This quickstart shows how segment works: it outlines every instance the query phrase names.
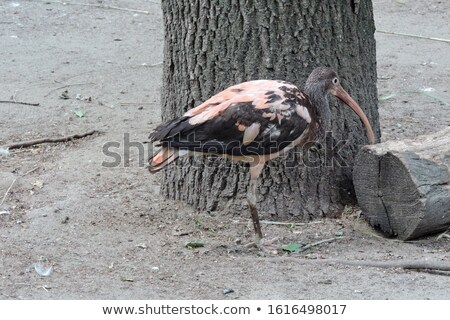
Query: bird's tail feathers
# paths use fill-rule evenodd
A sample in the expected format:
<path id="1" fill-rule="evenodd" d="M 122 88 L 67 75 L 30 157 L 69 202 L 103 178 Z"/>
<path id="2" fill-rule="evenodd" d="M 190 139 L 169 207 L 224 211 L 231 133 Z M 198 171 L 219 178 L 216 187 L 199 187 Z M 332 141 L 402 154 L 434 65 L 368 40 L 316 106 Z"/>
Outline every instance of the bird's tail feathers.
<path id="1" fill-rule="evenodd" d="M 160 151 L 151 157 L 148 162 L 149 166 L 148 168 L 151 173 L 155 173 L 159 171 L 174 161 L 183 154 L 180 154 L 180 150 L 168 147 L 163 147 Z"/>

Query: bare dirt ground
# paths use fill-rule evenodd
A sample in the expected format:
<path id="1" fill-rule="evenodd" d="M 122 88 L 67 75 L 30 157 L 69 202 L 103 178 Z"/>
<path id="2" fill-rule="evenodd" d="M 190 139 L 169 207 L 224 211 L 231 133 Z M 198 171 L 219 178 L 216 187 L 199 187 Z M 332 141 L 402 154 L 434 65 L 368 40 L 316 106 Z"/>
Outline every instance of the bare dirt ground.
<path id="1" fill-rule="evenodd" d="M 0 201 L 14 180 L 0 211 L 0 297 L 6 299 L 430 299 L 450 299 L 450 277 L 397 269 L 385 269 L 300 263 L 297 258 L 338 258 L 372 260 L 419 260 L 448 261 L 450 257 L 450 239 L 433 236 L 407 243 L 380 237 L 350 210 L 343 213 L 342 218 L 293 228 L 275 225 L 263 225 L 268 238 L 280 236 L 280 245 L 292 242 L 310 243 L 342 234 L 341 238 L 294 255 L 281 251 L 263 254 L 257 250 L 244 250 L 235 243 L 238 238 L 244 243 L 253 240 L 253 231 L 246 212 L 241 214 L 197 212 L 184 204 L 166 200 L 159 196 L 159 175 L 149 175 L 139 164 L 137 148 L 131 149 L 129 166 L 105 167 L 102 162 L 112 160 L 102 152 L 103 145 L 111 140 L 123 143 L 123 133 L 129 133 L 131 141 L 143 142 L 160 118 L 159 102 L 162 70 L 162 15 L 159 4 L 143 0 L 124 0 L 106 1 L 110 5 L 151 11 L 147 14 L 77 5 L 66 5 L 43 1 L 15 1 L 0 1 L 0 100 L 39 102 L 39 106 L 0 103 L 0 145 L 43 137 L 55 137 L 97 129 L 104 133 L 65 143 L 47 144 L 15 151 L 0 158 Z M 397 95 L 379 102 L 383 140 L 410 137 L 435 131 L 450 125 L 450 107 L 420 91 L 450 102 L 450 43 L 377 33 L 379 85 L 379 96 Z M 377 29 L 411 33 L 450 39 L 448 24 L 449 1 L 402 1 L 374 0 Z M 33 265 L 40 261 L 44 265 L 53 265 L 52 273 L 47 277 L 39 276 Z M 184 243 L 196 239 L 204 240 L 206 246 L 196 249 L 185 248 Z M 231 288 L 235 292 L 223 295 L 224 288 Z M 68 90 L 68 99 L 61 99 L 64 90 Z"/>

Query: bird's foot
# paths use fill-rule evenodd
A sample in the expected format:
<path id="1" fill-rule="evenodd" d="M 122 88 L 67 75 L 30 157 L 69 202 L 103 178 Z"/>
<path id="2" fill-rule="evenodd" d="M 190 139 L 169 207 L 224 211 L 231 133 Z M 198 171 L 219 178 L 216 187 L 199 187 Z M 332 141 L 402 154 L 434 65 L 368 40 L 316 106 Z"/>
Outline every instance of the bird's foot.
<path id="1" fill-rule="evenodd" d="M 251 248 L 257 248 L 263 252 L 269 253 L 276 254 L 278 249 L 277 242 L 279 241 L 279 237 L 276 237 L 272 239 L 268 239 L 256 237 L 255 241 L 249 243 L 244 245 L 244 247 L 248 249 Z"/>

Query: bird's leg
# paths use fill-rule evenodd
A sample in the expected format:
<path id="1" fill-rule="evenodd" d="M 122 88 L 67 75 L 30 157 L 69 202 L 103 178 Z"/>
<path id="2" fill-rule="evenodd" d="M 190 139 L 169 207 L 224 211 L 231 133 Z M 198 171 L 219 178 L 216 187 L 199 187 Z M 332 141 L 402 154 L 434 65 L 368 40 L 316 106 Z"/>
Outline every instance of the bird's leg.
<path id="1" fill-rule="evenodd" d="M 268 249 L 274 249 L 269 247 L 272 246 L 274 242 L 278 241 L 278 237 L 268 241 L 264 241 L 261 229 L 260 222 L 258 214 L 256 207 L 256 196 L 257 182 L 263 167 L 264 167 L 264 161 L 260 160 L 261 161 L 255 161 L 250 163 L 250 181 L 249 186 L 247 190 L 247 199 L 249 207 L 251 214 L 253 225 L 255 232 L 255 241 L 244 245 L 247 248 L 256 247 L 263 251 L 267 250 L 263 247 L 268 245 Z"/>
<path id="2" fill-rule="evenodd" d="M 255 232 L 255 243 L 259 248 L 261 241 L 262 237 L 262 233 L 258 213 L 256 207 L 256 193 L 257 181 L 264 166 L 264 162 L 260 161 L 256 161 L 250 164 L 250 183 L 247 192 L 247 199 L 250 211 Z"/>
<path id="3" fill-rule="evenodd" d="M 251 214 L 254 230 L 255 230 L 256 244 L 259 245 L 262 238 L 262 234 L 258 213 L 256 207 L 256 185 L 258 176 L 254 177 L 252 176 L 250 180 L 250 183 L 247 192 L 247 199 L 249 207 Z"/>

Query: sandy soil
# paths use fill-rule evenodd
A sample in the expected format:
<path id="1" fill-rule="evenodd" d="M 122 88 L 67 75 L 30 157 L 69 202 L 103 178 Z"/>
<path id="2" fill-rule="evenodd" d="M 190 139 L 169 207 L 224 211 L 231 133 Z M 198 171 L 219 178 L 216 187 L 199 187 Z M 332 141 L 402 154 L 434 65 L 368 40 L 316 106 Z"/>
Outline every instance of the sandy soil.
<path id="1" fill-rule="evenodd" d="M 450 278 L 440 275 L 395 269 L 303 264 L 297 258 L 331 258 L 377 260 L 425 259 L 439 261 L 450 259 L 450 240 L 434 236 L 407 243 L 383 238 L 373 232 L 355 210 L 346 210 L 341 218 L 293 228 L 276 225 L 263 226 L 268 238 L 280 237 L 278 245 L 294 242 L 309 243 L 342 235 L 339 239 L 296 254 L 289 254 L 280 250 L 264 254 L 255 249 L 244 250 L 240 244 L 253 240 L 253 232 L 246 213 L 241 214 L 197 212 L 184 204 L 165 200 L 159 196 L 159 176 L 148 174 L 139 164 L 145 155 L 136 148 L 122 158 L 120 166 L 112 168 L 102 166 L 103 161 L 112 161 L 102 151 L 105 143 L 115 141 L 123 147 L 124 133 L 129 133 L 131 141 L 142 142 L 160 118 L 159 101 L 162 70 L 162 16 L 159 5 L 143 0 L 121 0 L 107 2 L 114 5 L 150 11 L 149 15 L 138 13 L 76 5 L 14 0 L 0 2 L 0 100 L 39 102 L 39 106 L 0 103 L 0 144 L 44 137 L 53 137 L 82 132 L 95 128 L 104 133 L 67 143 L 47 144 L 12 152 L 9 156 L 0 158 L 0 200 L 15 180 L 0 211 L 9 211 L 0 215 L 0 298 L 8 299 L 331 299 L 450 299 Z M 448 43 L 377 33 L 379 82 L 379 96 L 398 95 L 380 102 L 380 110 L 383 139 L 397 139 L 434 131 L 450 125 L 450 107 L 422 93 L 420 89 L 449 103 L 450 59 Z M 450 5 L 447 1 L 402 1 L 374 0 L 377 29 L 425 35 L 450 39 L 448 24 Z M 51 265 L 52 273 L 47 277 L 40 276 L 33 266 L 40 261 L 43 269 Z M 204 240 L 204 248 L 190 249 L 183 247 L 186 242 L 197 239 Z M 235 292 L 223 295 L 224 288 L 231 288 Z M 64 90 L 68 90 L 68 99 L 61 99 Z M 113 148 L 123 155 L 125 150 Z"/>

